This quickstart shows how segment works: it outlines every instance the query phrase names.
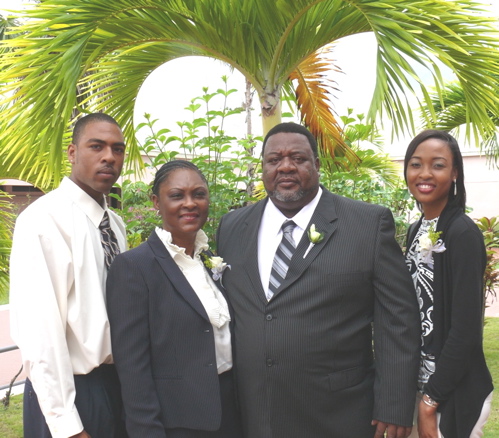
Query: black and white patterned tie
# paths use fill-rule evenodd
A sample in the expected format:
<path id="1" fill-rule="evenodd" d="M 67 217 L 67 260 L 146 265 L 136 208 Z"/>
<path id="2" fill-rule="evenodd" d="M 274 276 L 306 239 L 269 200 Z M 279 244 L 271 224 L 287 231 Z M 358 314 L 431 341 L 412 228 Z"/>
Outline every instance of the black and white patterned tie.
<path id="1" fill-rule="evenodd" d="M 285 221 L 282 226 L 283 236 L 274 256 L 267 295 L 267 299 L 270 300 L 286 277 L 290 262 L 296 247 L 292 237 L 292 233 L 296 225 L 293 221 Z"/>
<path id="2" fill-rule="evenodd" d="M 117 240 L 115 234 L 110 225 L 109 215 L 105 210 L 103 218 L 99 226 L 101 233 L 101 243 L 103 247 L 105 256 L 105 265 L 108 270 L 110 266 L 115 257 L 120 251 Z"/>

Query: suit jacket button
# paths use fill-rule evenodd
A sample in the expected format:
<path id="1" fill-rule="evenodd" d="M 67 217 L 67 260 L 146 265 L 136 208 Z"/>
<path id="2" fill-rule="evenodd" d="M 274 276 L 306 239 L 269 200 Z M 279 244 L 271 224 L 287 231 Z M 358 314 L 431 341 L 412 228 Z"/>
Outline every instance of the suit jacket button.
<path id="1" fill-rule="evenodd" d="M 269 321 L 273 319 L 273 316 L 271 314 L 267 314 L 266 316 L 266 320 Z"/>
<path id="2" fill-rule="evenodd" d="M 204 332 L 205 333 L 210 333 L 210 330 L 209 329 L 205 329 Z"/>
<path id="3" fill-rule="evenodd" d="M 273 365 L 273 361 L 272 359 L 268 359 L 267 358 L 266 363 L 268 367 L 272 367 Z"/>

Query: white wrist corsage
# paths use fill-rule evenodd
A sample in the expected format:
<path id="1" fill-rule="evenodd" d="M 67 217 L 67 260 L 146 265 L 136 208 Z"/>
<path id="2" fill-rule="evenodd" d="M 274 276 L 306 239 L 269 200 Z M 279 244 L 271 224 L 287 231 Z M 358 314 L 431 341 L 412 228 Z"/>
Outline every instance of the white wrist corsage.
<path id="1" fill-rule="evenodd" d="M 226 268 L 231 268 L 231 266 L 224 262 L 222 257 L 216 256 L 209 257 L 205 254 L 202 254 L 203 260 L 204 265 L 212 271 L 212 277 L 215 282 L 222 278 L 223 273 Z"/>
<path id="2" fill-rule="evenodd" d="M 315 224 L 312 224 L 307 232 L 310 242 L 309 246 L 303 256 L 304 259 L 309 252 L 314 246 L 322 241 L 324 237 L 324 234 L 320 232 L 316 231 Z"/>
<path id="3" fill-rule="evenodd" d="M 419 237 L 418 245 L 418 249 L 421 257 L 421 262 L 427 264 L 431 268 L 433 268 L 433 253 L 443 253 L 446 249 L 444 242 L 439 238 L 442 232 L 441 231 L 437 232 L 434 229 L 432 224 L 427 232 Z"/>

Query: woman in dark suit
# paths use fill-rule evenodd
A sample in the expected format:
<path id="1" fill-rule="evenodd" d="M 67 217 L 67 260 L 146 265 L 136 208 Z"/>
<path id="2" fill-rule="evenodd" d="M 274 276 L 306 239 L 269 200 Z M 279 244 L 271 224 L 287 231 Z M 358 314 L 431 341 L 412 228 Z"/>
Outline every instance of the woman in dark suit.
<path id="1" fill-rule="evenodd" d="M 110 269 L 107 282 L 107 301 L 111 332 L 113 355 L 121 384 L 126 415 L 126 424 L 130 438 L 237 438 L 241 436 L 235 401 L 232 373 L 232 358 L 229 308 L 220 284 L 221 275 L 226 267 L 222 260 L 208 252 L 207 237 L 201 229 L 207 219 L 209 204 L 209 193 L 205 178 L 195 165 L 186 161 L 176 160 L 164 164 L 157 173 L 153 185 L 153 201 L 162 219 L 163 226 L 153 231 L 147 242 L 134 249 L 117 256 Z"/>
<path id="2" fill-rule="evenodd" d="M 420 392 L 417 405 L 418 420 L 411 436 L 423 438 L 474 438 L 483 436 L 483 426 L 489 414 L 493 388 L 491 377 L 486 365 L 482 344 L 483 279 L 486 259 L 483 237 L 477 226 L 465 213 L 466 196 L 464 184 L 463 160 L 456 139 L 444 131 L 426 130 L 415 137 L 409 145 L 404 162 L 404 173 L 406 182 L 422 213 L 421 219 L 410 227 L 408 235 L 406 262 L 412 275 L 420 308 L 422 328 L 422 343 L 419 382 Z"/>

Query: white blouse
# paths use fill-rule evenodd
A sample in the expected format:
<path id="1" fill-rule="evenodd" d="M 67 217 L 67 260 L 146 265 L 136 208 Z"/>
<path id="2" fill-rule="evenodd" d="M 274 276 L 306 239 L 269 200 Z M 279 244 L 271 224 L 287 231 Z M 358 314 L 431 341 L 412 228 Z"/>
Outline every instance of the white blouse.
<path id="1" fill-rule="evenodd" d="M 183 273 L 200 300 L 206 312 L 213 327 L 215 342 L 216 355 L 218 374 L 220 374 L 231 369 L 232 365 L 231 335 L 229 326 L 230 316 L 227 303 L 223 295 L 213 281 L 206 269 L 200 255 L 202 251 L 208 250 L 208 239 L 205 233 L 201 230 L 198 231 L 195 242 L 194 258 L 185 253 L 185 248 L 179 247 L 172 243 L 172 238 L 171 233 L 158 227 L 156 232 L 175 262 Z"/>

